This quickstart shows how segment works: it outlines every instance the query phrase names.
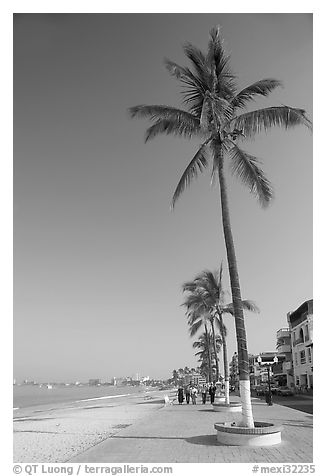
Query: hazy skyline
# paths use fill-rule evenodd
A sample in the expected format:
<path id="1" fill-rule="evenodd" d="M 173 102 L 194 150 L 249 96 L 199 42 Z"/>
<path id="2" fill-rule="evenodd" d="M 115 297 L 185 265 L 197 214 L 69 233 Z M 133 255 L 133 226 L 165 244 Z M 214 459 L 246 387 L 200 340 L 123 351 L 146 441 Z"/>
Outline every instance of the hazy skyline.
<path id="1" fill-rule="evenodd" d="M 225 287 L 229 287 L 221 222 L 218 188 L 209 186 L 209 172 L 200 177 L 184 194 L 172 214 L 169 208 L 174 189 L 184 169 L 192 157 L 198 142 L 169 137 L 160 137 L 145 145 L 143 140 L 147 122 L 128 119 L 127 108 L 140 103 L 180 105 L 179 87 L 162 66 L 165 57 L 182 64 L 187 64 L 181 46 L 188 41 L 203 49 L 207 46 L 209 30 L 219 24 L 241 88 L 259 79 L 272 77 L 282 81 L 285 87 L 277 90 L 267 99 L 255 103 L 252 107 L 284 104 L 303 108 L 312 119 L 312 14 L 15 14 L 14 33 L 14 376 L 18 379 L 81 380 L 139 373 L 156 377 L 169 377 L 174 367 L 197 366 L 184 315 L 181 285 L 204 269 L 216 269 L 223 258 Z M 244 144 L 244 149 L 262 159 L 263 167 L 275 190 L 275 201 L 264 211 L 241 184 L 229 177 L 231 217 L 238 259 L 243 298 L 254 299 L 262 311 L 259 316 L 249 314 L 246 323 L 249 353 L 275 350 L 276 330 L 287 325 L 286 313 L 312 297 L 312 135 L 302 127 L 290 131 L 276 130 Z M 228 321 L 229 357 L 236 351 L 234 324 Z"/>

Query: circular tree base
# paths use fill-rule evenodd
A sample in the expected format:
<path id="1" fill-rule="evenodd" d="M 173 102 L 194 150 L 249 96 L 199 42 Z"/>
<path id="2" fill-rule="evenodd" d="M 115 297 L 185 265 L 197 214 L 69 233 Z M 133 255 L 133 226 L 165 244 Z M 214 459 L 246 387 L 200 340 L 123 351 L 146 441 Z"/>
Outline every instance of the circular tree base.
<path id="1" fill-rule="evenodd" d="M 224 403 L 225 401 L 225 395 L 217 395 L 219 396 L 215 396 L 214 403 Z"/>
<path id="2" fill-rule="evenodd" d="M 224 403 L 214 403 L 212 404 L 213 408 L 214 411 L 219 412 L 241 412 L 242 410 L 242 404 L 239 402 L 230 402 L 229 404 L 225 404 L 225 401 L 222 402 Z"/>
<path id="3" fill-rule="evenodd" d="M 249 428 L 236 426 L 235 423 L 227 422 L 225 423 L 216 423 L 214 426 L 217 432 L 217 440 L 220 444 L 235 446 L 272 446 L 281 443 L 281 432 L 284 428 L 279 425 L 277 426 L 271 423 L 259 422 L 254 422 L 255 426 L 254 428 Z"/>

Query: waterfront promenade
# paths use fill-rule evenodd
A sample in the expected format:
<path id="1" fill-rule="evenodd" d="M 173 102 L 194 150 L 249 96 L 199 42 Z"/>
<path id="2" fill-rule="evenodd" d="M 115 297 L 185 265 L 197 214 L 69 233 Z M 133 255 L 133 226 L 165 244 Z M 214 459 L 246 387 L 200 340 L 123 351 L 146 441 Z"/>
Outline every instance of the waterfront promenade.
<path id="1" fill-rule="evenodd" d="M 256 421 L 272 421 L 283 426 L 282 443 L 274 446 L 253 448 L 249 447 L 222 446 L 217 443 L 214 422 L 234 421 L 240 418 L 240 414 L 231 414 L 219 413 L 213 411 L 210 404 L 184 405 L 175 404 L 164 407 L 153 413 L 148 414 L 133 424 L 121 430 L 106 440 L 70 459 L 69 462 L 116 463 L 126 462 L 161 463 L 249 463 L 253 462 L 280 463 L 313 463 L 313 415 L 280 405 L 267 406 L 265 402 L 256 398 L 252 398 L 254 417 Z M 232 401 L 239 401 L 238 397 L 231 396 Z"/>

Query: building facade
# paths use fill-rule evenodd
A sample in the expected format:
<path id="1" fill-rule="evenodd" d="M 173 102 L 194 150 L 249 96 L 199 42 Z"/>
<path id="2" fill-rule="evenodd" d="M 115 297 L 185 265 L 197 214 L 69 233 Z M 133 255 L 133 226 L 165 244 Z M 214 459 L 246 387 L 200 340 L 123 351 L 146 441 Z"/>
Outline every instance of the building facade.
<path id="1" fill-rule="evenodd" d="M 197 373 L 194 372 L 184 376 L 183 384 L 186 386 L 189 385 L 202 385 L 206 383 L 206 378 L 200 374 L 196 372 Z"/>
<path id="2" fill-rule="evenodd" d="M 287 313 L 287 317 L 291 339 L 291 343 L 293 363 L 294 384 L 296 388 L 305 390 L 313 388 L 313 299 L 303 302 L 295 311 Z"/>
<path id="3" fill-rule="evenodd" d="M 277 382 L 279 386 L 283 386 L 294 387 L 294 376 L 293 363 L 291 341 L 291 333 L 289 328 L 282 328 L 277 331 L 276 336 L 276 345 L 277 355 L 279 362 L 273 367 L 274 377 L 275 381 Z"/>
<path id="4" fill-rule="evenodd" d="M 279 354 L 276 352 L 264 352 L 253 356 L 253 362 L 252 369 L 250 377 L 251 385 L 255 386 L 269 383 L 268 382 L 268 373 L 272 383 L 277 383 L 277 376 L 280 368 L 282 368 L 282 365 L 285 360 L 285 354 Z M 275 357 L 277 357 L 277 362 L 275 362 Z"/>

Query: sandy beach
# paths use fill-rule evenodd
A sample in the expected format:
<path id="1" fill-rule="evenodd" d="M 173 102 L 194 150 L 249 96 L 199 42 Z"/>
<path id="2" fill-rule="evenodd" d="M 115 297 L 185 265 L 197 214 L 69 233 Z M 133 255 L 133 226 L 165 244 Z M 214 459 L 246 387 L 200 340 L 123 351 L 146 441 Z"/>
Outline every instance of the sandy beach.
<path id="1" fill-rule="evenodd" d="M 146 396 L 138 394 L 126 397 L 96 399 L 64 405 L 54 408 L 31 407 L 14 411 L 14 438 L 13 459 L 15 463 L 34 462 L 43 463 L 61 463 L 66 462 L 86 450 L 101 442 L 142 418 L 146 417 L 151 412 L 156 411 L 164 405 L 163 392 L 153 392 Z"/>

